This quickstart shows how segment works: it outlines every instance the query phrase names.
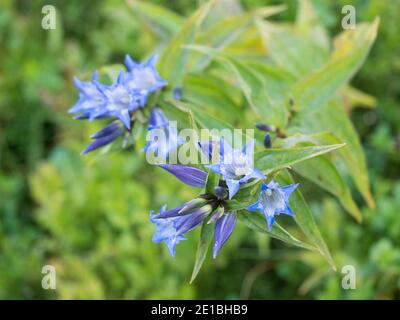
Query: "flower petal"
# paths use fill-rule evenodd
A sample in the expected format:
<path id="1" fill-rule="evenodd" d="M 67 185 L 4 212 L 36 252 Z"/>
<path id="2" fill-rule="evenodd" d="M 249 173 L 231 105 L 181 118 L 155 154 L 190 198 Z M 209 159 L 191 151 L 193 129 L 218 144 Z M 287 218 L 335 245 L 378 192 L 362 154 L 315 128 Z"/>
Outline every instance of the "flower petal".
<path id="1" fill-rule="evenodd" d="M 218 220 L 215 225 L 214 232 L 214 237 L 213 256 L 215 259 L 222 247 L 228 239 L 230 236 L 235 226 L 236 222 L 236 215 L 232 213 L 227 213 Z"/>
<path id="2" fill-rule="evenodd" d="M 238 191 L 240 187 L 240 182 L 237 180 L 231 179 L 227 179 L 226 182 L 228 187 L 229 195 L 229 199 L 232 199 L 233 197 Z"/>
<path id="3" fill-rule="evenodd" d="M 248 211 L 253 211 L 251 212 L 258 211 L 259 209 L 259 203 L 258 201 L 256 202 L 253 204 L 252 204 L 249 206 L 247 208 Z"/>

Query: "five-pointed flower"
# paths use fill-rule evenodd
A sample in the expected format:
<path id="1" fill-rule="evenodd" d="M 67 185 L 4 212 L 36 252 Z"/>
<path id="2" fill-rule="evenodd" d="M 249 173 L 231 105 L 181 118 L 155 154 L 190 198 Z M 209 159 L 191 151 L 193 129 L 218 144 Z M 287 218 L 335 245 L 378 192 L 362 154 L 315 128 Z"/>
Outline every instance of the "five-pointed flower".
<path id="1" fill-rule="evenodd" d="M 152 238 L 153 242 L 160 242 L 165 241 L 172 257 L 175 257 L 176 246 L 180 241 L 186 239 L 184 235 L 202 223 L 205 218 L 212 212 L 212 206 L 203 199 L 199 198 L 195 199 L 175 208 L 166 211 L 166 205 L 161 208 L 160 213 L 156 216 L 152 211 L 150 218 L 152 222 L 156 225 L 156 230 Z"/>
<path id="2" fill-rule="evenodd" d="M 242 150 L 234 149 L 223 139 L 221 139 L 219 148 L 220 158 L 218 163 L 205 166 L 210 170 L 221 175 L 222 179 L 225 180 L 229 193 L 229 200 L 238 192 L 240 185 L 246 183 L 252 178 L 263 179 L 264 177 L 263 173 L 253 166 L 253 156 L 255 140 L 250 141 Z M 203 145 L 203 150 L 205 149 Z"/>
<path id="3" fill-rule="evenodd" d="M 271 231 L 273 225 L 275 216 L 276 216 L 282 213 L 293 216 L 293 212 L 289 206 L 289 199 L 293 191 L 297 188 L 298 184 L 294 184 L 285 186 L 280 186 L 277 182 L 272 181 L 267 184 L 263 183 L 259 194 L 258 201 L 248 207 L 247 210 L 252 211 L 259 211 L 265 215 L 268 227 Z"/>
<path id="4" fill-rule="evenodd" d="M 148 94 L 159 90 L 163 87 L 167 85 L 166 81 L 162 79 L 156 70 L 155 65 L 157 61 L 157 56 L 155 55 L 149 58 L 148 62 L 142 63 L 138 63 L 133 60 L 129 55 L 126 55 L 125 60 L 125 64 L 128 70 L 125 76 L 124 82 L 126 87 L 133 92 L 138 92 L 142 95 L 148 95 Z"/>
<path id="5" fill-rule="evenodd" d="M 156 230 L 153 236 L 152 241 L 157 243 L 160 242 L 165 241 L 171 256 L 173 257 L 175 256 L 176 246 L 179 242 L 187 239 L 182 235 L 177 234 L 177 225 L 179 218 L 161 219 L 157 219 L 157 214 L 156 216 L 152 210 L 150 218 L 151 220 L 156 226 Z M 166 211 L 166 204 L 160 210 L 160 215 Z"/>

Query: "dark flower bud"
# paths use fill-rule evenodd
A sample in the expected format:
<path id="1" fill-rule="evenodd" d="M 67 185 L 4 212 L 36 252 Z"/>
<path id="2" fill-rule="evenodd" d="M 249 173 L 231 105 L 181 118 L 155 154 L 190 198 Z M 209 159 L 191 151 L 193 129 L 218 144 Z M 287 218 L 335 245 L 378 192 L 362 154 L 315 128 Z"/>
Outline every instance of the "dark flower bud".
<path id="1" fill-rule="evenodd" d="M 272 127 L 269 125 L 261 123 L 258 123 L 254 126 L 256 126 L 256 128 L 262 131 L 264 131 L 268 132 L 273 131 Z"/>
<path id="2" fill-rule="evenodd" d="M 272 146 L 270 134 L 266 134 L 264 138 L 263 145 L 264 143 L 265 148 L 271 148 Z"/>

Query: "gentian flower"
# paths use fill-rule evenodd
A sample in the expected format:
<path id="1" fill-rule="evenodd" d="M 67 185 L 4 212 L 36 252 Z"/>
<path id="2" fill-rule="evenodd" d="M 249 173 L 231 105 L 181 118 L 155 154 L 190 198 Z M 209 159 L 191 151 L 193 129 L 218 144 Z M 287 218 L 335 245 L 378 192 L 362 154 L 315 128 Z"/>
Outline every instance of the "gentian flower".
<path id="1" fill-rule="evenodd" d="M 143 150 L 146 153 L 151 152 L 162 160 L 166 160 L 171 152 L 176 151 L 178 147 L 184 143 L 184 141 L 178 137 L 178 132 L 176 126 L 171 126 L 169 121 L 163 112 L 159 107 L 153 107 L 150 113 L 149 120 L 149 125 L 148 129 L 150 137 L 157 138 L 147 142 Z"/>
<path id="2" fill-rule="evenodd" d="M 189 202 L 185 204 L 173 209 L 166 211 L 166 206 L 162 207 L 159 214 L 155 215 L 151 211 L 151 220 L 156 226 L 156 230 L 152 238 L 153 242 L 160 242 L 165 241 L 172 257 L 175 257 L 176 246 L 179 242 L 186 239 L 184 235 L 202 223 L 205 218 L 211 213 L 212 209 L 211 205 L 207 204 L 201 206 L 198 202 L 197 206 L 192 204 L 191 206 Z M 190 205 L 183 214 L 178 213 L 188 205 Z"/>
<path id="3" fill-rule="evenodd" d="M 156 224 L 156 230 L 153 236 L 152 241 L 158 243 L 164 241 L 166 243 L 171 256 L 174 257 L 176 250 L 176 245 L 181 241 L 187 239 L 182 235 L 177 235 L 177 229 L 176 225 L 179 219 L 180 218 L 161 219 L 157 219 L 157 215 L 154 215 L 154 212 L 152 210 L 150 219 L 152 223 Z M 166 204 L 160 209 L 160 214 L 166 211 Z"/>
<path id="4" fill-rule="evenodd" d="M 128 130 L 130 129 L 131 117 L 130 112 L 138 109 L 144 98 L 130 93 L 124 85 L 123 80 L 124 79 L 123 72 L 121 72 L 116 83 L 111 85 L 105 85 L 98 82 L 96 73 L 91 82 L 81 82 L 79 79 L 75 78 L 75 84 L 80 91 L 80 97 L 78 101 L 69 111 L 71 113 L 82 113 L 77 119 L 88 118 L 90 122 L 95 119 L 107 117 L 118 117 Z"/>
<path id="5" fill-rule="evenodd" d="M 98 84 L 99 89 L 103 94 L 105 98 L 105 102 L 104 107 L 92 113 L 91 118 L 95 119 L 100 116 L 111 116 L 119 118 L 126 128 L 130 130 L 131 117 L 130 112 L 134 111 L 140 107 L 140 103 L 145 99 L 136 95 L 132 95 L 124 85 L 124 76 L 123 72 L 121 72 L 116 83 L 108 86 L 102 84 Z"/>
<path id="6" fill-rule="evenodd" d="M 90 118 L 92 113 L 97 110 L 101 110 L 105 105 L 106 101 L 103 93 L 99 90 L 98 85 L 98 74 L 99 73 L 95 72 L 92 77 L 92 81 L 81 81 L 76 77 L 74 77 L 74 83 L 77 89 L 79 89 L 79 98 L 77 102 L 73 107 L 68 110 L 69 113 L 81 113 L 78 119 Z"/>
<path id="7" fill-rule="evenodd" d="M 297 188 L 298 184 L 287 185 L 282 187 L 277 182 L 272 181 L 268 184 L 262 184 L 259 196 L 258 201 L 248 207 L 247 210 L 252 211 L 259 211 L 265 215 L 268 227 L 271 231 L 273 225 L 275 216 L 276 216 L 282 213 L 292 216 L 294 215 L 289 205 L 289 198 L 293 191 Z"/>
<path id="8" fill-rule="evenodd" d="M 220 156 L 219 163 L 206 166 L 207 168 L 216 173 L 221 175 L 223 180 L 225 180 L 229 193 L 229 200 L 238 192 L 240 185 L 246 183 L 252 178 L 263 179 L 264 177 L 263 173 L 254 167 L 252 162 L 253 158 L 254 146 L 255 141 L 253 140 L 246 145 L 242 150 L 233 149 L 228 143 L 221 139 L 220 142 Z M 207 150 L 207 144 L 201 148 Z M 210 145 L 208 145 L 209 151 L 210 149 Z"/>
<path id="9" fill-rule="evenodd" d="M 124 130 L 122 125 L 119 121 L 115 121 L 113 122 L 91 136 L 91 138 L 95 140 L 87 146 L 82 152 L 81 154 L 83 155 L 106 145 L 112 142 L 120 136 L 124 134 Z"/>
<path id="10" fill-rule="evenodd" d="M 124 82 L 129 91 L 138 92 L 142 95 L 146 95 L 159 90 L 163 87 L 167 85 L 166 81 L 162 79 L 156 70 L 155 66 L 157 59 L 156 55 L 150 57 L 148 61 L 144 63 L 138 63 L 133 60 L 129 55 L 126 55 L 125 60 L 125 64 L 128 70 L 125 76 Z"/>

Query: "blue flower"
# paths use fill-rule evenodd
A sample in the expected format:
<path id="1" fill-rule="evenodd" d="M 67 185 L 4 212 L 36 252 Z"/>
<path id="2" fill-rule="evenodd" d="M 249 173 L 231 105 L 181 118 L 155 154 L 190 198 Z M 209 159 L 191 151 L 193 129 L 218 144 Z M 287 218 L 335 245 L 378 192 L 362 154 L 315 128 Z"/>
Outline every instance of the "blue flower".
<path id="1" fill-rule="evenodd" d="M 87 146 L 82 152 L 81 154 L 83 155 L 106 145 L 112 142 L 119 137 L 124 134 L 124 130 L 121 124 L 117 120 L 108 125 L 104 128 L 92 135 L 91 138 L 95 140 Z"/>
<path id="2" fill-rule="evenodd" d="M 238 192 L 240 185 L 246 183 L 252 178 L 263 179 L 264 177 L 263 173 L 253 166 L 254 139 L 250 142 L 241 150 L 233 149 L 228 143 L 221 139 L 220 144 L 220 156 L 219 163 L 206 166 L 207 168 L 216 173 L 221 175 L 227 185 L 229 193 L 229 200 Z M 210 145 L 205 144 L 201 149 L 210 149 Z"/>
<path id="3" fill-rule="evenodd" d="M 81 81 L 76 77 L 74 77 L 74 83 L 78 90 L 79 88 L 79 98 L 77 102 L 73 107 L 69 109 L 68 113 L 81 113 L 80 118 L 90 118 L 91 114 L 97 110 L 101 110 L 104 106 L 106 102 L 104 95 L 99 89 L 98 84 L 98 74 L 99 73 L 95 72 L 92 77 L 92 81 L 85 82 Z"/>
<path id="4" fill-rule="evenodd" d="M 127 55 L 125 60 L 128 70 L 126 73 L 121 71 L 116 82 L 110 85 L 106 85 L 99 82 L 97 72 L 92 76 L 92 81 L 82 82 L 78 78 L 74 78 L 75 85 L 80 91 L 78 101 L 73 107 L 69 109 L 69 113 L 80 113 L 75 119 L 89 119 L 89 122 L 99 118 L 110 117 L 115 117 L 121 120 L 125 127 L 130 131 L 132 113 L 138 109 L 145 106 L 149 94 L 158 90 L 168 84 L 160 77 L 155 68 L 156 57 L 154 56 L 144 63 L 136 63 Z"/>
<path id="5" fill-rule="evenodd" d="M 186 239 L 184 235 L 202 223 L 205 218 L 211 213 L 212 209 L 211 205 L 207 204 L 203 205 L 196 201 L 196 205 L 189 201 L 183 205 L 177 207 L 166 211 L 166 206 L 162 207 L 159 214 L 155 216 L 153 212 L 151 212 L 150 220 L 156 225 L 156 230 L 153 236 L 152 240 L 157 243 L 160 242 L 165 241 L 172 257 L 175 257 L 176 246 L 179 242 Z"/>
<path id="6" fill-rule="evenodd" d="M 162 79 L 156 70 L 155 66 L 157 59 L 156 55 L 150 57 L 148 61 L 144 63 L 138 63 L 133 60 L 129 55 L 126 55 L 125 60 L 125 64 L 128 70 L 124 78 L 124 82 L 128 90 L 135 92 L 139 92 L 140 94 L 145 95 L 159 90 L 163 87 L 167 85 L 166 81 Z"/>
<path id="7" fill-rule="evenodd" d="M 161 219 L 157 219 L 157 215 L 154 215 L 154 212 L 151 212 L 150 218 L 152 223 L 156 224 L 156 230 L 153 236 L 152 241 L 158 243 L 164 241 L 166 243 L 171 256 L 174 257 L 176 250 L 176 245 L 181 241 L 187 239 L 182 235 L 178 235 L 176 226 L 178 218 Z M 166 209 L 166 205 L 161 208 L 160 213 L 163 213 Z"/>
<path id="8" fill-rule="evenodd" d="M 130 129 L 131 119 L 130 113 L 135 110 L 138 109 L 146 98 L 128 91 L 123 82 L 124 78 L 123 72 L 121 72 L 116 83 L 109 85 L 105 85 L 97 81 L 97 74 L 94 75 L 91 82 L 81 82 L 79 79 L 75 78 L 75 84 L 80 91 L 80 97 L 78 101 L 69 111 L 71 113 L 82 113 L 77 119 L 88 118 L 90 122 L 95 119 L 107 117 L 118 117 L 128 130 Z"/>
<path id="9" fill-rule="evenodd" d="M 123 73 L 121 72 L 116 83 L 109 86 L 103 85 L 99 85 L 99 88 L 103 94 L 105 98 L 106 102 L 104 105 L 104 107 L 92 113 L 91 118 L 96 118 L 100 116 L 111 116 L 119 118 L 126 128 L 130 130 L 131 116 L 130 112 L 131 112 L 139 108 L 141 102 L 143 98 L 131 94 L 124 85 L 123 80 Z"/>
<path id="10" fill-rule="evenodd" d="M 260 194 L 257 202 L 249 206 L 246 210 L 253 211 L 259 211 L 265 215 L 268 227 L 271 231 L 274 221 L 274 217 L 282 213 L 292 216 L 294 215 L 289 205 L 289 198 L 293 191 L 297 188 L 298 184 L 294 184 L 281 187 L 278 183 L 272 181 L 268 184 L 262 183 Z"/>
<path id="11" fill-rule="evenodd" d="M 178 133 L 176 126 L 171 126 L 168 119 L 160 108 L 155 107 L 150 111 L 149 124 L 148 130 L 149 132 L 149 136 L 153 138 L 152 140 L 148 141 L 143 149 L 144 153 L 151 153 L 165 161 L 168 157 L 170 153 L 175 152 L 179 146 L 185 142 L 179 138 Z"/>

